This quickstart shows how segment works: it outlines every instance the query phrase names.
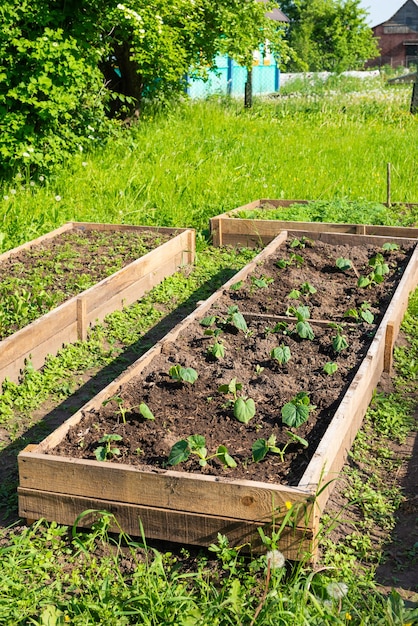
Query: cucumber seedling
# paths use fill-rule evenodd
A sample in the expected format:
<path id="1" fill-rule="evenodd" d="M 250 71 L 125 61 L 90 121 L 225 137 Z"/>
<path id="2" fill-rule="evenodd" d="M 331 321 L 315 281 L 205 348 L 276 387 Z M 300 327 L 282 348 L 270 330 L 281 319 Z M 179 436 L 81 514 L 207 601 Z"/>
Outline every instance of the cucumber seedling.
<path id="1" fill-rule="evenodd" d="M 270 357 L 280 365 L 284 365 L 290 360 L 291 356 L 291 352 L 289 347 L 283 344 L 272 349 L 270 353 Z"/>
<path id="2" fill-rule="evenodd" d="M 363 321 L 372 325 L 374 321 L 374 316 L 370 309 L 371 304 L 367 302 L 363 302 L 357 309 L 355 308 L 348 309 L 344 314 L 344 317 L 352 318 L 357 322 Z"/>
<path id="3" fill-rule="evenodd" d="M 315 335 L 312 328 L 307 320 L 310 319 L 310 312 L 308 306 L 300 306 L 296 307 L 289 307 L 286 312 L 286 315 L 290 315 L 296 317 L 296 333 L 303 339 L 313 340 L 315 337 Z"/>
<path id="4" fill-rule="evenodd" d="M 330 322 L 328 327 L 335 329 L 336 335 L 332 339 L 332 346 L 335 352 L 339 353 L 348 348 L 349 344 L 346 335 L 343 334 L 343 327 L 336 323 Z"/>
<path id="5" fill-rule="evenodd" d="M 199 459 L 199 466 L 204 467 L 207 465 L 208 461 L 217 457 L 225 468 L 233 468 L 237 466 L 236 462 L 229 453 L 227 447 L 222 445 L 218 446 L 216 453 L 208 456 L 205 437 L 201 435 L 192 435 L 184 439 L 180 440 L 173 445 L 169 454 L 168 463 L 169 465 L 173 466 L 188 460 L 191 454 L 196 454 Z"/>
<path id="6" fill-rule="evenodd" d="M 290 431 L 285 431 L 289 438 L 289 441 L 281 448 L 277 447 L 276 444 L 277 437 L 273 434 L 267 439 L 261 438 L 255 441 L 252 447 L 252 457 L 255 462 L 263 460 L 268 453 L 278 454 L 282 462 L 284 462 L 284 457 L 287 447 L 293 443 L 298 443 L 304 447 L 308 447 L 308 442 L 298 435 Z"/>
<path id="7" fill-rule="evenodd" d="M 229 382 L 231 383 L 221 385 L 217 388 L 219 392 L 232 395 L 233 400 L 229 401 L 233 406 L 233 413 L 235 418 L 242 423 L 246 424 L 254 417 L 256 410 L 253 398 L 241 397 L 238 396 L 238 392 L 242 390 L 243 385 L 234 378 Z"/>
<path id="8" fill-rule="evenodd" d="M 296 428 L 298 427 L 308 420 L 309 413 L 315 409 L 317 405 L 311 405 L 309 395 L 303 391 L 297 393 L 294 398 L 283 406 L 281 410 L 282 420 L 287 426 Z"/>
<path id="9" fill-rule="evenodd" d="M 190 367 L 186 368 L 178 364 L 176 364 L 169 369 L 169 376 L 175 381 L 184 383 L 185 382 L 192 384 L 196 381 L 198 377 L 198 373 L 194 369 Z"/>
<path id="10" fill-rule="evenodd" d="M 112 443 L 117 441 L 121 441 L 122 437 L 117 434 L 105 434 L 99 439 L 98 443 L 106 444 L 95 449 L 95 454 L 97 461 L 105 461 L 111 459 L 112 457 L 120 455 L 120 448 L 112 447 Z"/>

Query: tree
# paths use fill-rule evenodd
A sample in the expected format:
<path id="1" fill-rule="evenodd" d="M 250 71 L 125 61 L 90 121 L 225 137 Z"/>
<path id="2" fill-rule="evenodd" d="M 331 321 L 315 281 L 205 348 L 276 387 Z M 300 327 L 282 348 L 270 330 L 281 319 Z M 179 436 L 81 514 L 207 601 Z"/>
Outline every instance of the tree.
<path id="1" fill-rule="evenodd" d="M 367 23 L 367 12 L 360 7 L 360 0 L 283 0 L 280 7 L 290 19 L 289 42 L 293 55 L 286 67 L 289 71 L 331 71 L 338 72 L 363 68 L 366 61 L 379 55 L 377 41 Z"/>
<path id="2" fill-rule="evenodd" d="M 108 116 L 139 116 L 143 98 L 166 99 L 184 92 L 186 73 L 204 76 L 213 66 L 216 54 L 225 52 L 249 68 L 252 62 L 252 51 L 267 39 L 276 53 L 283 47 L 283 26 L 264 17 L 266 12 L 278 3 L 253 0 L 127 0 L 123 3 L 113 0 L 2 0 L 0 8 L 0 175 L 5 175 L 15 168 L 40 166 L 47 167 L 75 149 L 83 149 L 97 142 L 109 132 Z"/>

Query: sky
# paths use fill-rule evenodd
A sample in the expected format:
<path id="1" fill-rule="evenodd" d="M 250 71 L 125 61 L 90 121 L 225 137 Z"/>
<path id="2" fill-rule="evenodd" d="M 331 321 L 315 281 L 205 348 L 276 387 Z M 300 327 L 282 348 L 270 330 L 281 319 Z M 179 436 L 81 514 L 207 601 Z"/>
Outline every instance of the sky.
<path id="1" fill-rule="evenodd" d="M 368 21 L 371 27 L 372 27 L 385 21 L 394 15 L 405 3 L 406 0 L 360 0 L 360 6 L 369 13 L 369 17 Z"/>

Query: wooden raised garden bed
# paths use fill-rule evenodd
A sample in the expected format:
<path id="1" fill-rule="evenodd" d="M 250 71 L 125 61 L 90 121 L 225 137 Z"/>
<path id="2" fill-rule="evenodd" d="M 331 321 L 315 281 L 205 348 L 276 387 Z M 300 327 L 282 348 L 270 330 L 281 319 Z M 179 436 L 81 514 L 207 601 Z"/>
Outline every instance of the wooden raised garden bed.
<path id="1" fill-rule="evenodd" d="M 7 267 L 17 263 L 21 264 L 22 254 L 35 251 L 42 257 L 42 250 L 53 242 L 58 247 L 61 243 L 61 239 L 73 234 L 90 236 L 94 233 L 125 234 L 137 237 L 142 242 L 145 237 L 162 243 L 142 256 L 130 262 L 120 262 L 124 266 L 91 287 L 80 292 L 19 330 L 0 341 L 0 383 L 6 378 L 17 383 L 28 358 L 35 369 L 41 368 L 48 354 L 55 354 L 65 344 L 86 339 L 88 326 L 102 320 L 108 314 L 132 303 L 137 300 L 166 277 L 174 273 L 180 266 L 194 262 L 195 238 L 195 231 L 191 229 L 180 229 L 145 227 L 139 226 L 70 222 L 47 234 L 10 251 L 0 255 L 0 265 L 4 264 L 7 277 Z M 89 265 L 100 258 L 100 249 L 95 249 L 90 258 L 83 259 L 85 271 L 89 273 Z M 52 289 L 56 289 L 57 275 L 53 280 Z M 122 240 L 122 256 L 124 256 Z"/>
<path id="2" fill-rule="evenodd" d="M 206 546 L 217 541 L 217 533 L 227 535 L 232 545 L 246 545 L 254 550 L 262 549 L 258 527 L 270 533 L 273 521 L 276 529 L 291 509 L 291 521 L 282 531 L 280 546 L 287 558 L 300 559 L 307 553 L 315 556 L 320 518 L 383 371 L 390 371 L 392 349 L 410 294 L 418 282 L 418 251 L 415 240 L 373 236 L 312 232 L 310 241 L 300 239 L 300 232 L 284 231 L 246 266 L 136 362 L 38 445 L 31 445 L 19 454 L 19 515 L 30 520 L 44 518 L 72 526 L 80 514 L 91 509 L 111 511 L 124 532 L 139 536 L 141 526 L 147 538 Z M 220 453 L 202 466 L 196 454 L 173 466 L 176 443 L 194 435 L 204 436 L 208 456 Z M 282 409 L 303 390 L 311 403 L 308 414 L 299 408 L 295 414 L 306 417 L 302 423 L 284 423 Z M 274 433 L 280 454 L 268 452 L 262 460 L 256 461 L 252 445 L 260 439 L 266 441 Z M 304 337 L 296 314 L 297 306 L 310 308 L 309 323 L 315 337 Z M 292 354 L 289 364 L 276 362 L 271 348 L 287 345 Z M 121 437 L 109 446 L 116 449 L 103 457 L 104 445 L 98 440 L 109 434 Z M 199 374 L 194 383 L 182 381 L 177 365 Z M 384 257 L 383 283 L 377 277 L 379 271 L 373 260 L 381 250 Z M 222 358 L 212 358 L 211 348 L 218 339 L 226 351 Z M 373 313 L 365 319 L 343 315 L 348 308 Z M 335 258 L 351 258 L 352 268 L 337 268 Z M 342 333 L 349 347 L 331 343 L 332 335 Z M 322 367 L 329 362 L 337 363 L 339 373 L 327 374 Z M 357 288 L 358 275 L 365 274 L 371 281 L 368 287 Z M 87 526 L 96 518 L 93 513 L 81 517 L 80 524 Z M 401 246 L 401 251 L 382 250 L 387 242 Z M 227 458 L 223 445 L 237 465 L 224 467 Z M 302 288 L 304 283 L 316 286 L 316 293 Z M 292 289 L 299 289 L 298 299 L 288 298 Z M 255 415 L 251 417 L 251 404 L 248 397 L 255 402 Z M 145 419 L 149 409 L 156 419 Z M 235 405 L 234 392 L 242 400 Z"/>
<path id="3" fill-rule="evenodd" d="M 277 219 L 248 219 L 237 217 L 240 212 L 262 209 L 268 213 L 269 209 L 286 208 L 295 204 L 309 204 L 309 200 L 293 200 L 259 199 L 225 213 L 221 214 L 210 219 L 210 228 L 213 246 L 227 246 L 225 245 L 252 247 L 261 247 L 268 243 L 284 230 L 299 230 L 307 233 L 322 232 L 342 233 L 413 238 L 418 237 L 418 228 L 377 225 L 330 223 L 317 222 L 281 221 Z M 401 206 L 417 206 L 405 204 Z"/>

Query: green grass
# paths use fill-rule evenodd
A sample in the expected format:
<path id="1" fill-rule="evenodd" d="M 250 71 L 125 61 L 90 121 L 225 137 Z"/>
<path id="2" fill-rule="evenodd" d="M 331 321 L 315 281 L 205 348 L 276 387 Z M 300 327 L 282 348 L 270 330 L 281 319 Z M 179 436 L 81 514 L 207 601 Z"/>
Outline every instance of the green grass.
<path id="1" fill-rule="evenodd" d="M 344 221 L 349 214 L 345 200 L 356 201 L 358 220 L 411 224 L 416 214 L 385 213 L 361 200 L 386 201 L 386 162 L 392 162 L 392 200 L 417 202 L 416 157 L 411 148 L 418 132 L 415 119 L 408 115 L 410 88 L 389 89 L 377 81 L 361 94 L 358 82 L 332 83 L 304 89 L 304 93 L 257 103 L 251 111 L 243 111 L 241 103 L 215 100 L 176 107 L 166 113 L 148 111 L 138 127 L 91 155 L 79 155 L 51 180 L 20 178 L 2 189 L 0 239 L 5 250 L 72 219 L 156 225 L 195 226 L 198 230 L 197 267 L 189 274 L 181 272 L 163 282 L 137 304 L 113 315 L 91 332 L 88 341 L 69 346 L 50 360 L 42 373 L 28 369 L 23 385 L 5 384 L 0 400 L 1 455 L 14 455 L 27 444 L 42 439 L 50 427 L 46 421 L 37 424 L 36 412 L 45 400 L 50 408 L 61 404 L 69 414 L 78 408 L 75 393 L 93 373 L 107 367 L 113 377 L 149 346 L 147 334 L 177 308 L 188 312 L 252 257 L 254 251 L 213 250 L 205 239 L 208 218 L 260 197 L 331 200 L 333 217 Z M 403 327 L 409 338 L 408 348 L 397 347 L 395 356 L 397 372 L 393 394 L 377 394 L 352 449 L 344 477 L 347 506 L 356 507 L 360 521 L 336 544 L 331 531 L 345 511 L 323 517 L 322 558 L 316 570 L 304 562 L 269 571 L 265 555 L 248 558 L 229 546 L 222 536 L 211 551 L 157 550 L 124 536 L 109 535 L 109 515 L 100 516 L 92 532 L 84 533 L 40 521 L 30 528 L 7 529 L 0 532 L 0 623 L 26 625 L 90 624 L 269 625 L 310 625 L 402 626 L 418 619 L 396 591 L 387 596 L 378 589 L 375 571 L 385 557 L 385 541 L 389 541 L 403 492 L 394 478 L 400 463 L 391 448 L 393 438 L 402 443 L 413 428 L 414 395 L 416 391 L 418 291 L 412 296 Z M 16 475 L 13 469 L 0 488 L 1 499 L 10 513 L 16 511 Z M 303 214 L 303 219 L 325 219 L 327 207 L 318 203 Z M 379 527 L 381 540 L 377 541 L 372 529 Z M 281 537 L 271 536 L 275 548 Z M 417 558 L 410 549 L 410 562 Z"/>
<path id="2" fill-rule="evenodd" d="M 398 202 L 418 202 L 417 157 L 411 147 L 416 141 L 418 131 L 415 118 L 409 114 L 410 86 L 386 87 L 380 81 L 366 91 L 311 93 L 296 97 L 286 96 L 257 101 L 252 110 L 244 110 L 241 102 L 214 99 L 197 103 L 178 105 L 167 111 L 146 111 L 137 127 L 115 138 L 109 146 L 90 154 L 80 154 L 52 179 L 39 181 L 39 175 L 32 180 L 24 176 L 4 186 L 1 202 L 0 242 L 5 250 L 69 220 L 79 220 L 206 228 L 209 217 L 262 197 L 293 199 L 332 200 L 338 199 L 386 201 L 387 162 L 392 164 L 392 200 Z"/>

